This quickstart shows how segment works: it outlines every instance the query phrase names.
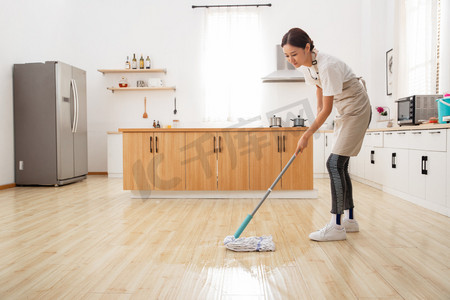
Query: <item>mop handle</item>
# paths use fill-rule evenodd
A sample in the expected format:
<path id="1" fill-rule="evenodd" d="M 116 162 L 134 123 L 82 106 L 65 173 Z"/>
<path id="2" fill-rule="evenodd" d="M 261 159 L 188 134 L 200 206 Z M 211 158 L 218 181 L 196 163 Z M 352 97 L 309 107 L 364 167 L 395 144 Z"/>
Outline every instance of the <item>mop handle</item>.
<path id="1" fill-rule="evenodd" d="M 269 189 L 267 191 L 262 199 L 252 213 L 253 214 L 248 214 L 246 218 L 235 233 L 234 236 L 237 240 L 242 233 L 257 211 L 266 199 L 272 190 L 292 163 L 298 154 L 298 152 L 294 154 L 286 165 L 276 179 Z"/>
<path id="2" fill-rule="evenodd" d="M 252 218 L 254 216 L 257 211 L 269 195 L 272 191 L 273 189 L 279 181 L 289 167 L 295 159 L 297 155 L 298 154 L 294 154 L 286 165 L 278 176 L 270 187 L 266 192 L 264 196 L 260 202 L 256 207 L 251 214 Z"/>

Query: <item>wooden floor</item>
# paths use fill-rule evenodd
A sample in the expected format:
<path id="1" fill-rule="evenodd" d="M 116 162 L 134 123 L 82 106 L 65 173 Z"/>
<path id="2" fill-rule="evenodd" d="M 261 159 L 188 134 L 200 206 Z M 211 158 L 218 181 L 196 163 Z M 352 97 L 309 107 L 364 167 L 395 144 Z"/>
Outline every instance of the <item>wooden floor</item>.
<path id="1" fill-rule="evenodd" d="M 329 180 L 317 179 L 314 186 L 319 190 L 319 199 L 303 200 L 268 199 L 244 232 L 243 236 L 272 234 L 278 250 L 268 253 L 233 253 L 222 245 L 225 236 L 233 234 L 248 213 L 252 211 L 259 199 L 158 199 L 146 200 L 130 198 L 130 193 L 122 190 L 122 179 L 109 179 L 105 176 L 89 176 L 86 181 L 62 187 L 18 187 L 0 191 L 0 299 L 369 299 L 450 299 L 450 223 L 449 218 L 424 209 L 365 185 L 354 183 L 355 213 L 361 228 L 360 233 L 348 233 L 346 241 L 319 243 L 308 240 L 308 234 L 329 221 Z"/>

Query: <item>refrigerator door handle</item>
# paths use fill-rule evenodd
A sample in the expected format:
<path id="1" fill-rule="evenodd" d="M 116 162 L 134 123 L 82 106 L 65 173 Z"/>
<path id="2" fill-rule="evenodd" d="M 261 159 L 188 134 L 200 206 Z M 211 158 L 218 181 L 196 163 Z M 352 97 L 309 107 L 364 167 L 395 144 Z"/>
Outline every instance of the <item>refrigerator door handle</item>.
<path id="1" fill-rule="evenodd" d="M 79 114 L 79 103 L 78 90 L 77 85 L 75 80 L 73 79 L 75 95 L 76 111 L 75 125 L 74 132 L 76 133 L 78 128 Z"/>
<path id="2" fill-rule="evenodd" d="M 73 108 L 74 106 L 73 115 L 73 120 L 72 129 L 72 133 L 75 133 L 76 120 L 77 112 L 76 97 L 75 86 L 75 82 L 72 78 L 71 80 L 71 86 L 73 97 Z"/>

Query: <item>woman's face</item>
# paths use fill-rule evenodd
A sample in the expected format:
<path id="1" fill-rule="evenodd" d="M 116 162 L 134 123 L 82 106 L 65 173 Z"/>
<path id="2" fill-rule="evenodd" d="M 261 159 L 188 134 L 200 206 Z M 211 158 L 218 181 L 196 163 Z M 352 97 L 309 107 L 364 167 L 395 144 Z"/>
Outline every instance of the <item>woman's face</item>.
<path id="1" fill-rule="evenodd" d="M 283 48 L 284 53 L 287 60 L 290 63 L 296 68 L 298 68 L 303 65 L 304 66 L 311 66 L 311 57 L 309 49 L 310 48 L 309 43 L 308 43 L 304 49 L 302 48 L 293 46 L 289 44 L 284 45 Z"/>

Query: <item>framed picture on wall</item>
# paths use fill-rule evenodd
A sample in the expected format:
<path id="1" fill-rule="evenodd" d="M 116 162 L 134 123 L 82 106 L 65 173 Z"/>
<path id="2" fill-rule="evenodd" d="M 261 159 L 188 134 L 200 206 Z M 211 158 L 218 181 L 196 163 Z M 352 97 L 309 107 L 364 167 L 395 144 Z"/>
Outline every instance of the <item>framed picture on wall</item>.
<path id="1" fill-rule="evenodd" d="M 393 49 L 390 49 L 390 50 L 386 52 L 386 91 L 387 95 L 392 95 L 393 83 Z"/>

